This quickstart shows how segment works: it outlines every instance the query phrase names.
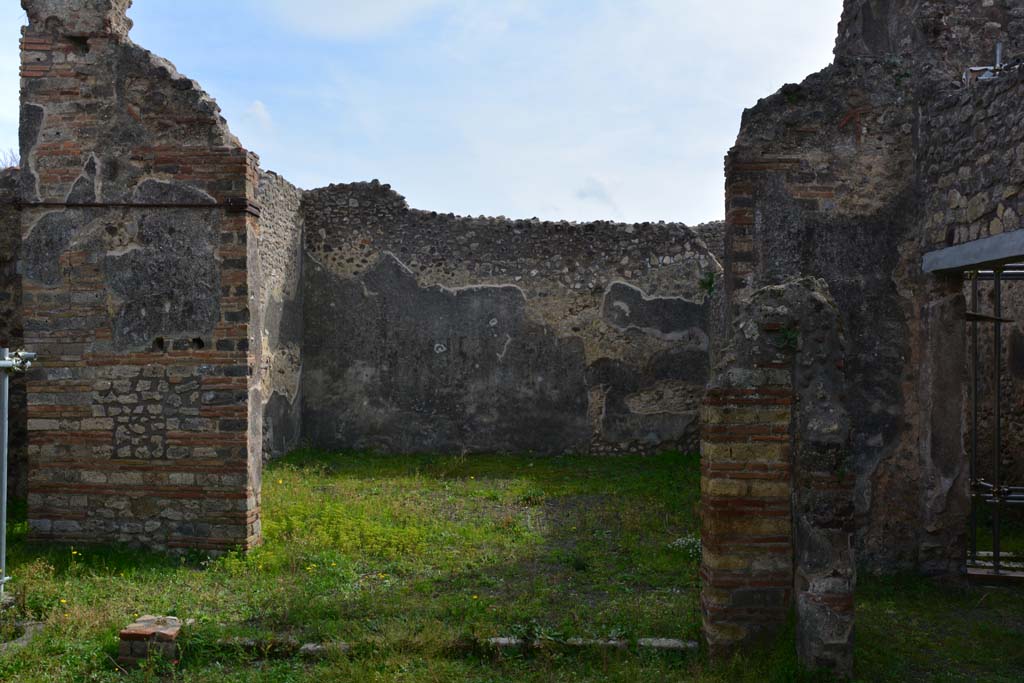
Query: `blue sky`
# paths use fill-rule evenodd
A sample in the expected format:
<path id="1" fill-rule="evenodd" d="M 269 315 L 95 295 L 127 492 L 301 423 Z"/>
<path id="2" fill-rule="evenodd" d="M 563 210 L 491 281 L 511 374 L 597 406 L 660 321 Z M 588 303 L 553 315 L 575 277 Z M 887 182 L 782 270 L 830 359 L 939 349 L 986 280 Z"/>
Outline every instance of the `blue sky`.
<path id="1" fill-rule="evenodd" d="M 843 0 L 306 0 L 134 0 L 132 40 L 170 60 L 218 100 L 232 128 L 246 146 L 260 154 L 262 164 L 306 188 L 378 177 L 406 196 L 413 207 L 447 212 L 552 219 L 679 220 L 692 224 L 721 217 L 723 210 L 722 158 L 735 139 L 743 107 L 828 65 Z M 0 150 L 17 147 L 18 29 L 25 19 L 15 0 L 3 0 L 0 12 Z"/>

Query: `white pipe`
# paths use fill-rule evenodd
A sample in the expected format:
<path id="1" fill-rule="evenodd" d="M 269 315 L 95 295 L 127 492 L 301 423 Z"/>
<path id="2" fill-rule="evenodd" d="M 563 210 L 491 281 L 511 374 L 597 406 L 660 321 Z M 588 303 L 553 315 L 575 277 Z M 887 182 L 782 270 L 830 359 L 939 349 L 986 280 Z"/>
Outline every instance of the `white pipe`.
<path id="1" fill-rule="evenodd" d="M 3 597 L 5 584 L 9 579 L 6 570 L 7 497 L 8 479 L 8 442 L 9 372 L 0 370 L 0 598 Z M 9 362 L 9 349 L 3 346 L 0 350 L 0 368 L 14 367 Z"/>

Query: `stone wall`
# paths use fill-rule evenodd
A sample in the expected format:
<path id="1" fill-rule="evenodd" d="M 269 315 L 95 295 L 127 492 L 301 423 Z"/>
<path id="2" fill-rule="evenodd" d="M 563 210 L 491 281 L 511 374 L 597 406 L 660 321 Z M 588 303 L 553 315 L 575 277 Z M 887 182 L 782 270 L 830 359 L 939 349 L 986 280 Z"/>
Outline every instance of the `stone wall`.
<path id="1" fill-rule="evenodd" d="M 996 40 L 1004 41 L 1004 62 L 1010 64 L 993 79 L 976 81 L 969 87 L 939 89 L 921 104 L 919 170 L 922 193 L 922 240 L 927 251 L 960 246 L 1020 230 L 1024 201 L 1024 117 L 1019 103 L 1024 92 L 1024 6 L 1010 2 L 995 2 L 982 11 L 971 13 L 960 4 L 946 21 L 974 28 L 960 31 L 959 37 L 969 45 L 981 46 L 968 56 L 985 64 L 992 64 L 992 46 Z M 1019 322 L 1002 326 L 1002 403 L 1001 470 L 1004 483 L 1024 484 L 1024 463 L 1019 446 L 1024 445 L 1024 392 L 1022 388 L 1024 343 Z M 980 376 L 979 389 L 978 474 L 990 480 L 995 470 L 993 404 L 994 365 L 992 324 L 979 325 Z M 1008 281 L 1003 286 L 1003 316 L 1018 321 L 1024 313 L 1024 288 L 1020 282 Z M 993 313 L 993 289 L 990 282 L 980 284 L 980 312 Z M 966 453 L 971 443 L 971 405 L 969 399 L 964 405 L 962 442 Z M 963 366 L 964 394 L 970 396 L 969 354 L 972 348 L 968 340 Z M 961 275 L 940 276 L 970 297 L 970 287 L 963 285 Z M 1018 511 L 1011 508 L 1004 513 L 1014 517 Z"/>
<path id="2" fill-rule="evenodd" d="M 749 291 L 805 273 L 826 279 L 850 339 L 845 405 L 852 423 L 859 559 L 874 570 L 916 569 L 936 573 L 957 572 L 963 563 L 967 478 L 961 431 L 965 355 L 962 284 L 957 278 L 925 276 L 921 269 L 922 255 L 933 248 L 1018 225 L 1013 165 L 1020 134 L 1020 114 L 997 93 L 1014 87 L 1015 75 L 965 88 L 961 75 L 969 66 L 993 64 L 996 41 L 1004 41 L 1007 60 L 1024 53 L 1021 28 L 1024 10 L 1018 3 L 995 0 L 983 4 L 961 0 L 847 0 L 833 65 L 797 85 L 787 85 L 745 113 L 737 143 L 727 159 L 726 287 L 731 315 Z"/>
<path id="3" fill-rule="evenodd" d="M 459 217 L 410 209 L 401 195 L 376 182 L 329 186 L 306 194 L 302 208 L 306 262 L 303 268 L 305 328 L 302 365 L 303 440 L 323 447 L 397 452 L 430 451 L 642 452 L 695 446 L 697 410 L 707 376 L 709 295 L 719 271 L 718 263 L 688 228 L 679 224 L 550 223 L 533 220 Z"/>
<path id="4" fill-rule="evenodd" d="M 301 430 L 301 403 L 299 395 L 302 360 L 303 311 L 302 306 L 302 222 L 299 210 L 303 192 L 272 171 L 260 174 L 257 198 L 260 208 L 258 248 L 258 274 L 250 263 L 250 281 L 258 281 L 258 298 L 261 324 L 262 358 L 257 374 L 261 390 L 264 453 L 266 457 L 285 454 L 299 445 Z"/>
<path id="5" fill-rule="evenodd" d="M 692 229 L 701 240 L 702 240 L 709 251 L 720 258 L 725 250 L 725 237 L 726 229 L 724 221 L 716 221 L 699 224 Z"/>
<path id="6" fill-rule="evenodd" d="M 1024 208 L 1024 121 L 1019 102 L 1024 93 L 1024 69 L 1016 69 L 989 81 L 979 81 L 972 87 L 947 92 L 929 102 L 922 114 L 921 124 L 922 150 L 921 165 L 923 183 L 926 188 L 924 214 L 928 245 L 931 249 L 961 244 L 978 239 L 1019 229 Z"/>
<path id="7" fill-rule="evenodd" d="M 913 175 L 912 134 L 915 119 L 900 87 L 903 68 L 898 62 L 852 61 L 835 65 L 797 85 L 787 86 L 745 113 L 739 139 L 727 159 L 726 288 L 734 309 L 749 292 L 803 274 L 824 278 L 841 313 L 851 349 L 847 362 L 849 392 L 844 400 L 852 417 L 857 487 L 858 543 L 862 561 L 881 570 L 916 567 L 919 561 L 920 534 L 927 526 L 921 509 L 894 501 L 921 500 L 927 476 L 922 470 L 920 436 L 913 427 L 917 413 L 915 367 L 908 365 L 916 307 L 920 251 L 912 247 L 914 193 L 905 180 Z"/>
<path id="8" fill-rule="evenodd" d="M 21 298 L 21 282 L 16 270 L 20 243 L 20 217 L 16 206 L 18 175 L 18 169 L 0 169 L 0 345 L 16 350 L 24 346 L 22 323 Z M 8 470 L 10 495 L 21 498 L 26 495 L 26 402 L 24 376 L 13 375 L 10 382 L 9 409 L 9 453 Z"/>
<path id="9" fill-rule="evenodd" d="M 845 0 L 835 52 L 837 58 L 909 57 L 914 60 L 918 69 L 914 79 L 950 84 L 958 83 L 964 67 L 994 64 L 996 41 L 1004 41 L 1008 56 L 1024 56 L 1024 9 L 1017 0 Z"/>
<path id="10" fill-rule="evenodd" d="M 25 345 L 40 354 L 40 365 L 28 378 L 29 529 L 31 539 L 66 542 L 125 542 L 159 548 L 195 547 L 215 550 L 255 544 L 259 537 L 260 421 L 250 413 L 249 366 L 259 356 L 258 338 L 249 339 L 250 299 L 247 269 L 255 226 L 256 160 L 231 136 L 214 101 L 170 64 L 126 40 L 128 0 L 22 1 L 30 19 L 21 43 L 21 254 Z"/>

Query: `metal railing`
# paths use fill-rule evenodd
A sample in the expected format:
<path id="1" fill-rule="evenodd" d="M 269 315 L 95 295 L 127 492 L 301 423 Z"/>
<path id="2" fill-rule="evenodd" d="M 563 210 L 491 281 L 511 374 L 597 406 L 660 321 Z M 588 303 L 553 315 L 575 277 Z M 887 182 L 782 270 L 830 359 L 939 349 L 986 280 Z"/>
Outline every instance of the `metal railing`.
<path id="1" fill-rule="evenodd" d="M 1010 486 L 1003 481 L 1002 462 L 1003 453 L 1002 434 L 1003 407 L 1002 402 L 1002 325 L 1015 322 L 1003 317 L 1002 298 L 1002 287 L 1004 280 L 1024 280 L 1024 266 L 1020 264 L 1010 264 L 992 269 L 966 273 L 971 285 L 970 309 L 966 318 L 971 324 L 972 355 L 971 360 L 971 435 L 969 471 L 971 504 L 970 517 L 970 541 L 968 565 L 998 574 L 1005 569 L 1020 570 L 1019 558 L 1004 555 L 1001 545 L 1001 521 L 1005 506 L 1024 505 L 1024 486 Z M 990 480 L 979 471 L 978 459 L 979 397 L 980 373 L 979 323 L 993 324 L 993 392 L 992 447 L 993 461 Z M 989 508 L 992 534 L 992 552 L 978 552 L 978 518 L 981 504 Z M 993 310 L 991 315 L 980 313 L 979 308 L 979 281 L 992 281 Z"/>

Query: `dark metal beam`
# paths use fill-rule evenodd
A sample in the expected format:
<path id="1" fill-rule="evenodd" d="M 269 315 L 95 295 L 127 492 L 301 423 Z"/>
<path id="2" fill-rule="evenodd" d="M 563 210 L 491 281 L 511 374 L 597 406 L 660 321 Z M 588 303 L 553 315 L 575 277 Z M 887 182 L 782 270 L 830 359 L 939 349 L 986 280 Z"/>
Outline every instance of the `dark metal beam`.
<path id="1" fill-rule="evenodd" d="M 1024 260 L 1024 230 L 1017 230 L 933 251 L 924 255 L 922 266 L 925 273 L 939 273 L 988 268 Z"/>

